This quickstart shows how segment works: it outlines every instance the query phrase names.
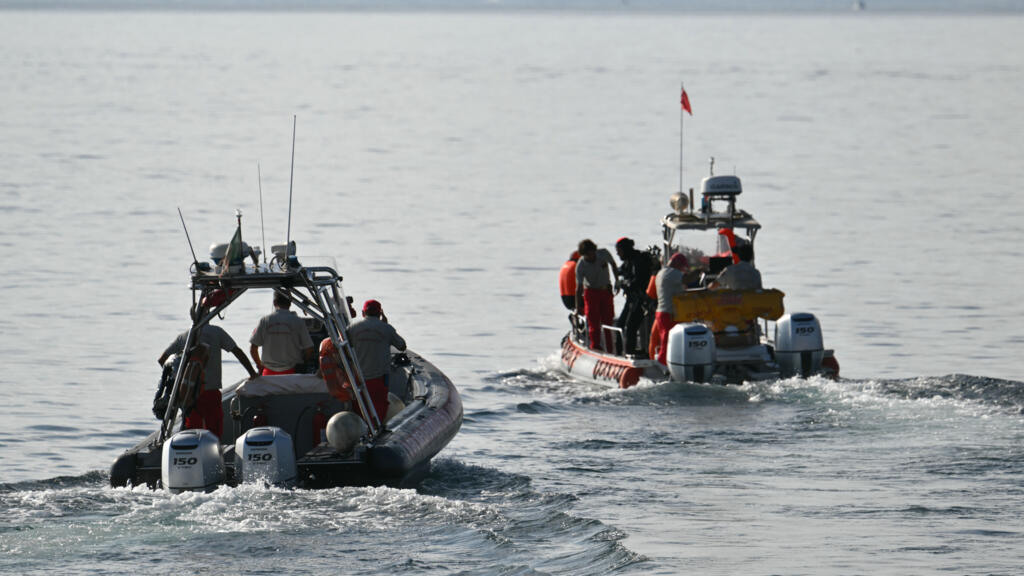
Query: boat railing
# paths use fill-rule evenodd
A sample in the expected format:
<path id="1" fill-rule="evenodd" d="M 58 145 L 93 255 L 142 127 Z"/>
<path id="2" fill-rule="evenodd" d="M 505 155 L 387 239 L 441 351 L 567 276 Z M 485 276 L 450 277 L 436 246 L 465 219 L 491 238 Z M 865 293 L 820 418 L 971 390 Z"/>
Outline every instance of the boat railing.
<path id="1" fill-rule="evenodd" d="M 602 349 L 607 352 L 617 355 L 619 355 L 618 346 L 619 348 L 619 343 L 623 342 L 623 330 L 616 326 L 607 325 L 601 324 L 601 339 Z"/>
<path id="2" fill-rule="evenodd" d="M 178 414 L 181 401 L 179 397 L 182 393 L 183 382 L 193 353 L 194 344 L 198 341 L 199 325 L 194 323 L 192 327 L 188 332 L 183 348 L 182 358 L 175 373 L 169 399 L 161 425 L 158 441 L 161 443 L 171 436 Z"/>
<path id="3" fill-rule="evenodd" d="M 603 350 L 613 354 L 619 355 L 618 348 L 623 337 L 623 330 L 616 326 L 602 324 L 600 332 L 601 346 Z M 585 316 L 573 310 L 568 317 L 572 326 L 572 338 L 577 342 L 589 348 L 589 329 L 587 320 Z"/>
<path id="4" fill-rule="evenodd" d="M 227 289 L 227 300 L 208 310 L 195 320 L 186 338 L 184 350 L 191 351 L 198 340 L 199 330 L 250 288 L 273 288 L 284 294 L 307 315 L 322 322 L 338 353 L 340 365 L 353 390 L 355 403 L 368 426 L 371 436 L 376 436 L 382 428 L 359 365 L 354 361 L 355 355 L 348 338 L 347 328 L 351 321 L 346 299 L 340 287 L 341 278 L 332 267 L 310 267 L 273 274 L 234 275 L 230 278 L 232 289 Z M 160 444 L 171 436 L 183 403 L 185 368 L 190 352 L 186 353 L 176 372 L 158 438 Z M 223 280 L 211 275 L 195 274 L 193 278 L 193 289 L 201 292 L 197 302 L 224 285 Z"/>
<path id="5" fill-rule="evenodd" d="M 344 313 L 340 308 L 340 303 L 345 300 L 338 290 L 338 285 L 334 283 L 320 287 L 312 292 L 318 300 L 318 304 L 324 311 L 325 326 L 338 354 L 338 360 L 353 391 L 353 395 L 360 412 L 370 431 L 371 436 L 375 436 L 383 427 L 375 409 L 360 366 L 358 362 L 352 361 L 356 356 L 349 339 L 346 323 L 343 319 Z"/>

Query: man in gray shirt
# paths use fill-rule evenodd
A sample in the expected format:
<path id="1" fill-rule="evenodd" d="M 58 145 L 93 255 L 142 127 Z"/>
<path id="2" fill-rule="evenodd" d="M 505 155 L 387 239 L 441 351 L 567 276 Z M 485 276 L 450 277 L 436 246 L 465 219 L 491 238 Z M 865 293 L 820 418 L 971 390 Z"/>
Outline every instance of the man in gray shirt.
<path id="1" fill-rule="evenodd" d="M 679 252 L 672 255 L 667 266 L 661 269 L 656 276 L 657 298 L 658 304 L 651 335 L 649 353 L 651 358 L 655 359 L 663 365 L 667 365 L 667 348 L 669 331 L 676 323 L 674 315 L 674 299 L 676 295 L 685 293 L 686 289 L 684 282 L 685 272 L 688 268 L 688 262 L 685 256 Z"/>
<path id="2" fill-rule="evenodd" d="M 755 290 L 763 288 L 761 275 L 751 262 L 753 258 L 753 248 L 749 243 L 736 246 L 733 250 L 739 258 L 739 262 L 734 263 L 721 272 L 715 282 L 717 288 L 736 290 Z"/>
<path id="3" fill-rule="evenodd" d="M 610 342 L 605 342 L 603 326 L 614 326 L 613 287 L 609 270 L 617 277 L 618 269 L 612 256 L 606 249 L 598 249 L 595 243 L 588 238 L 579 243 L 578 250 L 581 257 L 576 266 L 576 282 L 577 286 L 576 303 L 577 313 L 583 312 L 586 318 L 588 328 L 589 344 L 590 349 L 614 352 L 614 339 Z"/>
<path id="4" fill-rule="evenodd" d="M 296 368 L 312 358 L 314 347 L 305 322 L 289 309 L 291 302 L 282 292 L 274 292 L 274 312 L 261 318 L 250 339 L 250 353 L 258 370 L 264 375 L 293 374 Z M 259 352 L 259 347 L 263 348 L 262 358 Z"/>
<path id="5" fill-rule="evenodd" d="M 392 346 L 401 351 L 406 351 L 406 342 L 388 322 L 379 301 L 370 299 L 363 304 L 362 320 L 353 323 L 349 328 L 348 333 L 371 398 L 380 421 L 384 422 L 388 406 L 388 386 L 387 377 L 390 372 Z"/>
<path id="6" fill-rule="evenodd" d="M 186 418 L 185 428 L 206 428 L 219 437 L 223 429 L 223 413 L 221 405 L 222 371 L 221 350 L 232 352 L 252 378 L 258 375 L 245 355 L 225 330 L 218 326 L 208 324 L 201 327 L 198 340 L 207 346 L 209 355 L 206 361 L 203 388 L 197 400 L 196 405 Z M 158 359 L 158 363 L 162 366 L 172 354 L 183 354 L 189 330 L 179 334 L 176 338 L 165 350 Z"/>

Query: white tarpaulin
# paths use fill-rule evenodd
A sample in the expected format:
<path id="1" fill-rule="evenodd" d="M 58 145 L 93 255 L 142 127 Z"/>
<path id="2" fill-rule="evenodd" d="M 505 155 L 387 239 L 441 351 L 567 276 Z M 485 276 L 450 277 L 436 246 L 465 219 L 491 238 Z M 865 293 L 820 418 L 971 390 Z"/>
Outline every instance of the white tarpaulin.
<path id="1" fill-rule="evenodd" d="M 324 380 L 315 374 L 291 374 L 287 375 L 261 376 L 245 382 L 237 388 L 236 395 L 243 397 L 254 397 L 278 395 L 327 393 L 327 388 Z"/>

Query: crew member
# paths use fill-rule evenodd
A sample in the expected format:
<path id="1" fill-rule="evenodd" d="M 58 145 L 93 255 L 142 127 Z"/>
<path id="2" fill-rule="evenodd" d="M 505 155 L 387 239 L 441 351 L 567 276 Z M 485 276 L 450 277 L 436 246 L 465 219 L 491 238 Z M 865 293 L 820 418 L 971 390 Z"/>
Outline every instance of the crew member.
<path id="1" fill-rule="evenodd" d="M 264 375 L 294 374 L 297 368 L 312 358 L 314 350 L 313 343 L 305 323 L 297 314 L 290 310 L 291 301 L 284 293 L 275 291 L 273 302 L 274 308 L 273 312 L 261 318 L 250 339 L 250 353 L 257 368 Z M 259 347 L 263 348 L 262 357 L 259 351 Z"/>
<path id="2" fill-rule="evenodd" d="M 227 332 L 218 326 L 207 324 L 200 328 L 198 340 L 200 344 L 205 344 L 208 351 L 204 370 L 203 387 L 191 412 L 186 416 L 184 425 L 185 429 L 205 428 L 220 438 L 223 430 L 222 390 L 222 361 L 221 350 L 230 351 L 248 372 L 250 378 L 256 377 L 257 373 L 243 352 Z M 183 353 L 189 331 L 187 330 L 177 336 L 159 357 L 158 362 L 162 367 L 171 355 Z"/>
<path id="3" fill-rule="evenodd" d="M 616 324 L 622 330 L 624 343 L 623 354 L 634 356 L 638 351 L 639 332 L 645 317 L 646 289 L 650 280 L 652 264 L 651 259 L 647 253 L 636 250 L 634 241 L 626 236 L 618 240 L 615 247 L 622 264 L 618 271 L 619 283 L 625 297 L 625 303 Z"/>
<path id="4" fill-rule="evenodd" d="M 406 342 L 388 322 L 379 301 L 370 299 L 364 303 L 361 320 L 354 323 L 349 327 L 348 333 L 363 375 L 368 392 L 380 422 L 384 422 L 388 407 L 388 376 L 390 372 L 392 345 L 399 351 L 406 351 Z"/>
<path id="5" fill-rule="evenodd" d="M 566 308 L 570 310 L 575 310 L 576 278 L 575 270 L 580 256 L 578 250 L 572 252 L 569 258 L 562 266 L 559 275 L 559 284 L 562 301 Z"/>
<path id="6" fill-rule="evenodd" d="M 650 355 L 664 365 L 667 365 L 667 349 L 669 332 L 675 323 L 673 299 L 676 295 L 685 292 L 684 273 L 689 266 L 686 257 L 680 253 L 676 253 L 670 259 L 668 265 L 659 272 L 656 277 L 657 295 L 658 304 L 650 341 Z"/>
<path id="7" fill-rule="evenodd" d="M 752 264 L 753 254 L 753 246 L 747 242 L 736 246 L 733 250 L 739 261 L 725 268 L 719 275 L 712 287 L 735 290 L 755 290 L 763 288 L 761 274 Z"/>
<path id="8" fill-rule="evenodd" d="M 576 266 L 576 310 L 584 310 L 589 332 L 589 348 L 597 350 L 607 350 L 602 342 L 602 325 L 613 325 L 614 317 L 613 289 L 609 269 L 617 276 L 618 270 L 614 260 L 610 253 L 605 249 L 598 250 L 593 241 L 586 239 L 579 243 L 579 252 L 581 257 Z M 615 345 L 611 342 L 609 347 Z"/>

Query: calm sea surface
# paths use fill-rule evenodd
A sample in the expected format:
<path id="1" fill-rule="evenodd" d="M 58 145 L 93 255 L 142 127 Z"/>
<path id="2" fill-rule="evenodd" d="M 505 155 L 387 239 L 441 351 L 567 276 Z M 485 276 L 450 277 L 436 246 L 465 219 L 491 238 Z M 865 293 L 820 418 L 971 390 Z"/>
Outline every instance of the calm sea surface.
<path id="1" fill-rule="evenodd" d="M 0 12 L 0 248 L 6 256 L 0 280 L 0 574 L 828 574 L 1019 574 L 1024 561 L 1024 309 L 1022 163 L 1024 156 L 1024 18 L 1012 16 L 342 13 L 122 13 Z M 116 456 L 157 427 L 149 412 L 161 350 L 187 324 L 189 251 L 176 209 L 181 207 L 198 253 L 231 237 L 237 207 L 250 244 L 277 244 L 286 239 L 292 116 L 297 116 L 292 232 L 302 257 L 334 260 L 355 299 L 378 298 L 409 345 L 444 369 L 463 393 L 467 420 L 419 490 L 350 488 L 315 492 L 244 488 L 181 495 L 107 488 L 106 472 Z M 762 222 L 757 261 L 766 283 L 786 291 L 788 310 L 815 312 L 842 365 L 842 380 L 787 380 L 732 387 L 647 383 L 628 391 L 593 388 L 559 376 L 555 354 L 567 325 L 556 289 L 556 271 L 578 241 L 588 236 L 606 248 L 624 234 L 647 246 L 659 240 L 658 222 L 679 184 L 679 82 L 685 82 L 695 114 L 685 118 L 685 186 L 697 186 L 712 155 L 718 171 L 743 177 L 741 204 Z M 242 344 L 269 302 L 250 301 L 221 324 Z M 260 230 L 258 166 L 262 176 L 265 235 Z M 243 373 L 234 362 L 225 365 L 226 378 Z"/>

